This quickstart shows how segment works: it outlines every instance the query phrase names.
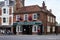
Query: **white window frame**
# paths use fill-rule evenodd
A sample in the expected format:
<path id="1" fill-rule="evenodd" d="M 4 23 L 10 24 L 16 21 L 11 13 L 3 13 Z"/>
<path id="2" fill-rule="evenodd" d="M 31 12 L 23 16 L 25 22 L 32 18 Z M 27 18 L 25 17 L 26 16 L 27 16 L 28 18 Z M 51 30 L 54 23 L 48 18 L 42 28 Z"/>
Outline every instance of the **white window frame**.
<path id="1" fill-rule="evenodd" d="M 21 15 L 16 15 L 16 21 L 18 21 L 17 17 L 18 19 L 18 16 L 19 16 L 20 19 L 20 16 Z"/>
<path id="2" fill-rule="evenodd" d="M 47 26 L 47 32 L 50 32 L 50 26 Z"/>
<path id="3" fill-rule="evenodd" d="M 48 16 L 48 23 L 50 20 L 50 16 Z"/>
<path id="4" fill-rule="evenodd" d="M 52 29 L 53 32 L 55 32 L 55 26 L 53 26 Z"/>
<path id="5" fill-rule="evenodd" d="M 19 32 L 22 32 L 21 27 L 23 26 L 19 26 Z"/>
<path id="6" fill-rule="evenodd" d="M 2 8 L 2 15 L 9 15 L 9 7 L 5 6 L 3 7 Z M 3 9 L 6 9 L 6 13 L 4 14 L 3 10 L 4 11 Z"/>
<path id="7" fill-rule="evenodd" d="M 18 24 L 16 27 L 16 32 L 19 32 L 18 28 Z"/>
<path id="8" fill-rule="evenodd" d="M 25 17 L 27 15 L 27 21 L 28 19 L 28 15 L 29 14 L 24 14 L 24 20 L 26 20 Z"/>
<path id="9" fill-rule="evenodd" d="M 9 25 L 9 17 L 2 17 L 2 25 Z M 3 22 L 3 18 L 6 18 L 6 22 L 4 24 Z"/>
<path id="10" fill-rule="evenodd" d="M 36 20 L 37 20 L 37 13 L 34 13 L 32 16 L 33 20 Z M 36 19 L 34 17 L 34 15 L 36 15 Z"/>
<path id="11" fill-rule="evenodd" d="M 38 28 L 38 26 L 37 25 L 33 25 L 32 32 L 37 32 Z M 34 27 L 36 27 L 36 31 L 33 30 L 35 30 Z"/>
<path id="12" fill-rule="evenodd" d="M 51 20 L 52 23 L 52 17 L 50 18 Z"/>
<path id="13" fill-rule="evenodd" d="M 21 26 L 17 25 L 16 28 L 16 32 L 22 32 L 20 29 Z"/>
<path id="14" fill-rule="evenodd" d="M 3 14 L 5 14 L 7 13 L 7 8 L 3 8 L 2 11 Z M 4 9 L 6 9 L 6 12 L 4 13 Z"/>
<path id="15" fill-rule="evenodd" d="M 55 18 L 53 18 L 53 23 L 55 23 Z"/>

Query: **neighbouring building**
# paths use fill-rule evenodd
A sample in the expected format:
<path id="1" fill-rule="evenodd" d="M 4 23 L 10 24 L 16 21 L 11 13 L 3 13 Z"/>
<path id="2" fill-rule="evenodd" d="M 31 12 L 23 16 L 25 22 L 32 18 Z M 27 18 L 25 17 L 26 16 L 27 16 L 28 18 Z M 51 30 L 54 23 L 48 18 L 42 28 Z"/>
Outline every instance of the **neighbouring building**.
<path id="1" fill-rule="evenodd" d="M 24 1 L 22 0 L 3 0 L 5 1 L 1 1 L 0 4 L 0 33 L 4 33 L 9 31 L 9 29 L 12 33 L 13 21 L 13 13 L 16 9 L 15 8 L 15 4 L 16 6 L 21 5 L 20 7 L 24 6 L 23 2 L 24 4 Z M 19 4 L 18 5 L 18 3 L 19 3 Z M 18 9 L 18 8 L 17 7 L 17 9 Z M 14 11 L 13 12 L 13 10 L 14 10 Z"/>
<path id="2" fill-rule="evenodd" d="M 1 1 L 0 4 L 0 33 L 4 33 L 6 31 L 11 30 L 11 28 L 13 25 L 13 11 L 14 1 L 12 0 L 3 0 L 5 1 Z"/>
<path id="3" fill-rule="evenodd" d="M 47 8 L 47 6 L 46 6 L 44 1 L 43 0 L 42 6 L 43 7 L 41 7 L 37 5 L 28 6 L 24 6 L 24 1 L 26 0 L 5 0 L 1 2 L 0 3 L 0 32 L 3 33 L 6 31 L 7 32 L 9 30 L 15 34 L 38 34 L 38 30 L 40 34 L 48 34 L 55 33 L 56 29 L 55 31 L 56 20 L 56 16 L 52 14 L 52 10 L 50 9 L 49 11 Z"/>
<path id="4" fill-rule="evenodd" d="M 60 23 L 58 24 L 56 24 L 56 33 L 59 34 L 60 32 Z"/>

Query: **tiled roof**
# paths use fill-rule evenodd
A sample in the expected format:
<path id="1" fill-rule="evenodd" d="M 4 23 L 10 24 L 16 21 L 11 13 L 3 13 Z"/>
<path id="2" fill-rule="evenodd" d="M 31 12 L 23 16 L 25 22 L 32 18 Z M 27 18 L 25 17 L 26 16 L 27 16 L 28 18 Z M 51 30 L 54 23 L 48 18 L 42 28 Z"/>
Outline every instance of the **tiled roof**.
<path id="1" fill-rule="evenodd" d="M 56 19 L 56 16 L 51 12 L 47 10 L 48 14 L 50 14 L 50 15 L 55 17 Z"/>
<path id="2" fill-rule="evenodd" d="M 2 1 L 0 3 L 0 7 L 4 6 L 5 4 L 4 3 L 6 2 Z"/>
<path id="3" fill-rule="evenodd" d="M 25 13 L 32 12 L 36 12 L 41 11 L 40 7 L 38 5 L 34 5 L 32 6 L 26 6 L 19 9 L 17 9 L 19 10 L 14 13 Z"/>
<path id="4" fill-rule="evenodd" d="M 26 13 L 33 12 L 40 12 L 41 11 L 46 13 L 55 17 L 51 12 L 46 9 L 44 9 L 41 7 L 37 5 L 33 5 L 31 6 L 25 6 L 15 11 L 14 14 Z"/>
<path id="5" fill-rule="evenodd" d="M 9 5 L 7 6 L 14 6 L 15 2 L 16 1 L 13 1 L 9 0 Z M 3 7 L 5 5 L 5 1 L 0 1 L 0 7 Z"/>
<path id="6" fill-rule="evenodd" d="M 15 1 L 9 1 L 9 6 L 13 6 L 15 3 Z"/>

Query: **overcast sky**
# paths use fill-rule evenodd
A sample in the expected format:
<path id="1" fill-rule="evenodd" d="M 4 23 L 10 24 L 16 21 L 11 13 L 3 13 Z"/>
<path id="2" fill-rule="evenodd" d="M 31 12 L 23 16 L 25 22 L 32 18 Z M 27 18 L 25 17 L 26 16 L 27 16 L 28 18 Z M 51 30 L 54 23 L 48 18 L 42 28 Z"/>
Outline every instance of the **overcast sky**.
<path id="1" fill-rule="evenodd" d="M 43 1 L 45 1 L 46 5 L 48 9 L 52 9 L 52 12 L 56 17 L 57 22 L 60 23 L 60 7 L 59 3 L 60 5 L 60 0 L 25 0 L 25 6 L 33 5 L 37 5 L 41 6 Z M 0 1 L 1 1 L 2 0 L 0 0 Z"/>

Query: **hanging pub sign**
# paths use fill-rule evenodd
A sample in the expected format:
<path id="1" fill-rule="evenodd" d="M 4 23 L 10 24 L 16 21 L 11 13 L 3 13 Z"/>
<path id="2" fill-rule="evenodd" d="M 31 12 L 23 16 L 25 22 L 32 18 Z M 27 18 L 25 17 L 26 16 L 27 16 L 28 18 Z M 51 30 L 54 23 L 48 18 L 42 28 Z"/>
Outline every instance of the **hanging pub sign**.
<path id="1" fill-rule="evenodd" d="M 24 19 L 20 18 L 20 22 L 21 21 Z"/>
<path id="2" fill-rule="evenodd" d="M 30 20 L 28 21 L 32 21 L 32 17 L 30 15 L 28 19 Z"/>

